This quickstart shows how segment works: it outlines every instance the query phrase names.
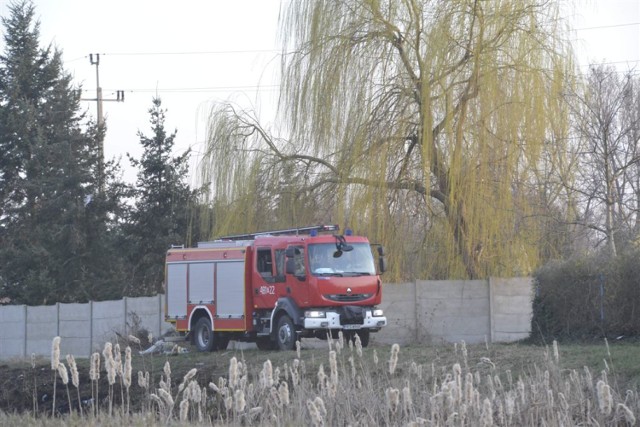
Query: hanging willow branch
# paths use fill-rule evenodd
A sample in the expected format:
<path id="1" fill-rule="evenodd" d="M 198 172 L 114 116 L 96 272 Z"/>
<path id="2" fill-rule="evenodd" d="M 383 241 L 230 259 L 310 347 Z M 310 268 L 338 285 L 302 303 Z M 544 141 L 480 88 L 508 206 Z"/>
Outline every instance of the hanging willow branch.
<path id="1" fill-rule="evenodd" d="M 255 216 L 249 222 L 238 219 L 246 217 L 247 206 L 272 206 L 267 219 L 285 226 L 287 221 L 330 220 L 345 223 L 389 246 L 391 253 L 404 255 L 394 259 L 396 277 L 484 277 L 488 275 L 527 274 L 538 262 L 540 226 L 534 220 L 538 164 L 550 136 L 565 133 L 563 103 L 557 102 L 571 65 L 565 58 L 571 57 L 561 40 L 555 3 L 529 0 L 495 1 L 460 0 L 420 1 L 292 1 L 282 16 L 283 55 L 279 118 L 286 128 L 286 138 L 278 139 L 248 116 L 227 106 L 217 107 L 211 115 L 207 157 L 203 161 L 204 180 L 213 183 L 212 199 L 221 207 L 221 215 L 235 220 L 219 222 L 220 232 L 224 227 L 258 229 L 266 221 Z M 270 203 L 261 205 L 257 192 L 267 191 Z M 280 208 L 286 199 L 287 209 Z"/>

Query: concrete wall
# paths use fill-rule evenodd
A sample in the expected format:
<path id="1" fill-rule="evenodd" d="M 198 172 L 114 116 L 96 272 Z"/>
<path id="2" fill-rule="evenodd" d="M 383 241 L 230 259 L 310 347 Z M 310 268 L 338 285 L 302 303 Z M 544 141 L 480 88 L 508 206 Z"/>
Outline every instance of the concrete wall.
<path id="1" fill-rule="evenodd" d="M 372 341 L 383 343 L 394 343 L 404 344 L 412 342 L 431 343 L 464 341 L 468 343 L 495 342 L 510 342 L 529 337 L 532 312 L 533 286 L 530 278 L 492 278 L 488 280 L 462 281 L 418 281 L 410 283 L 392 284 L 385 284 L 383 290 L 383 307 L 389 323 L 388 327 L 372 336 Z"/>
<path id="2" fill-rule="evenodd" d="M 533 289 L 531 278 L 514 278 L 504 279 L 492 278 L 488 280 L 464 281 L 422 281 L 383 285 L 383 302 L 381 306 L 388 320 L 388 326 L 372 336 L 372 342 L 405 344 L 418 342 L 429 344 L 464 341 L 468 343 L 495 342 L 512 342 L 529 336 L 532 311 Z M 171 324 L 164 322 L 164 295 L 151 297 L 127 298 L 117 301 L 92 302 L 85 304 L 57 304 L 53 306 L 0 306 L 0 360 L 27 357 L 33 354 L 50 357 L 52 337 L 61 336 L 61 354 L 73 354 L 77 357 L 86 357 L 95 351 L 100 351 L 107 340 L 111 340 L 116 332 L 126 337 L 136 322 L 157 337 L 171 328 Z"/>
<path id="3" fill-rule="evenodd" d="M 157 337 L 171 328 L 171 324 L 164 322 L 164 295 L 159 295 L 152 297 L 130 298 L 114 301 L 91 302 L 84 304 L 58 304 L 50 306 L 0 306 L 0 360 L 28 357 L 32 354 L 40 356 L 50 356 L 53 336 L 61 336 L 61 354 L 72 354 L 77 357 L 86 357 L 96 351 L 101 351 L 106 341 L 113 339 L 116 333 L 127 336 L 135 326 L 146 329 Z"/>

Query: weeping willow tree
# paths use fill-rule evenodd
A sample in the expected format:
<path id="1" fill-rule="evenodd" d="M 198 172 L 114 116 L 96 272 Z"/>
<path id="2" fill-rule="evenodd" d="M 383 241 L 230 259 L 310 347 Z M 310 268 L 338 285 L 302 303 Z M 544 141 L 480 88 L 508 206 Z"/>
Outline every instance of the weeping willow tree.
<path id="1" fill-rule="evenodd" d="M 396 277 L 480 277 L 527 273 L 538 264 L 542 226 L 536 219 L 538 214 L 540 162 L 555 136 L 566 134 L 566 113 L 559 98 L 571 66 L 555 2 L 527 0 L 495 1 L 461 0 L 394 0 L 322 1 L 292 1 L 281 15 L 283 56 L 279 108 L 282 138 L 260 126 L 255 118 L 228 105 L 216 107 L 211 116 L 207 152 L 203 160 L 202 178 L 212 184 L 211 199 L 218 212 L 217 232 L 329 220 L 343 224 L 386 244 L 392 254 Z"/>

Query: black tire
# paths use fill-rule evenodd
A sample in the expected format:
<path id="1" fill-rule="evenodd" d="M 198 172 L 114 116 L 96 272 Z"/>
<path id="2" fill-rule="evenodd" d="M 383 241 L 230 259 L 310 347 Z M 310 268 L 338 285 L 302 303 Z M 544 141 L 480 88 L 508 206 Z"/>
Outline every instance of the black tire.
<path id="1" fill-rule="evenodd" d="M 277 348 L 284 351 L 289 350 L 295 350 L 295 344 L 297 340 L 297 336 L 293 322 L 289 316 L 285 314 L 280 317 L 278 321 L 276 332 L 276 340 Z"/>
<path id="2" fill-rule="evenodd" d="M 348 347 L 350 340 L 353 344 L 355 341 L 355 333 L 351 330 L 342 330 L 342 335 L 345 345 L 347 345 Z"/>
<path id="3" fill-rule="evenodd" d="M 212 351 L 215 347 L 215 341 L 210 320 L 204 317 L 198 320 L 194 329 L 194 344 L 198 351 L 207 352 Z"/>
<path id="4" fill-rule="evenodd" d="M 230 341 L 230 338 L 225 334 L 227 333 L 214 333 L 216 348 L 218 350 L 222 351 L 226 350 Z"/>
<path id="5" fill-rule="evenodd" d="M 259 350 L 266 351 L 275 350 L 276 348 L 276 343 L 269 338 L 271 337 L 260 337 L 256 339 L 256 344 Z"/>

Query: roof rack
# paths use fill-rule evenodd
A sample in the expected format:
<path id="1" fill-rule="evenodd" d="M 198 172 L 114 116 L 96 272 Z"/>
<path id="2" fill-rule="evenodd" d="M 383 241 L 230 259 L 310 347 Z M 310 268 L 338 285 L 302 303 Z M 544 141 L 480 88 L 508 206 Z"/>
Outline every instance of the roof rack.
<path id="1" fill-rule="evenodd" d="M 254 239 L 259 236 L 265 236 L 269 235 L 273 236 L 280 235 L 289 235 L 310 234 L 314 232 L 339 231 L 339 225 L 316 225 L 314 226 L 310 226 L 276 230 L 256 232 L 257 233 L 241 234 L 218 237 L 221 240 L 247 240 Z"/>

